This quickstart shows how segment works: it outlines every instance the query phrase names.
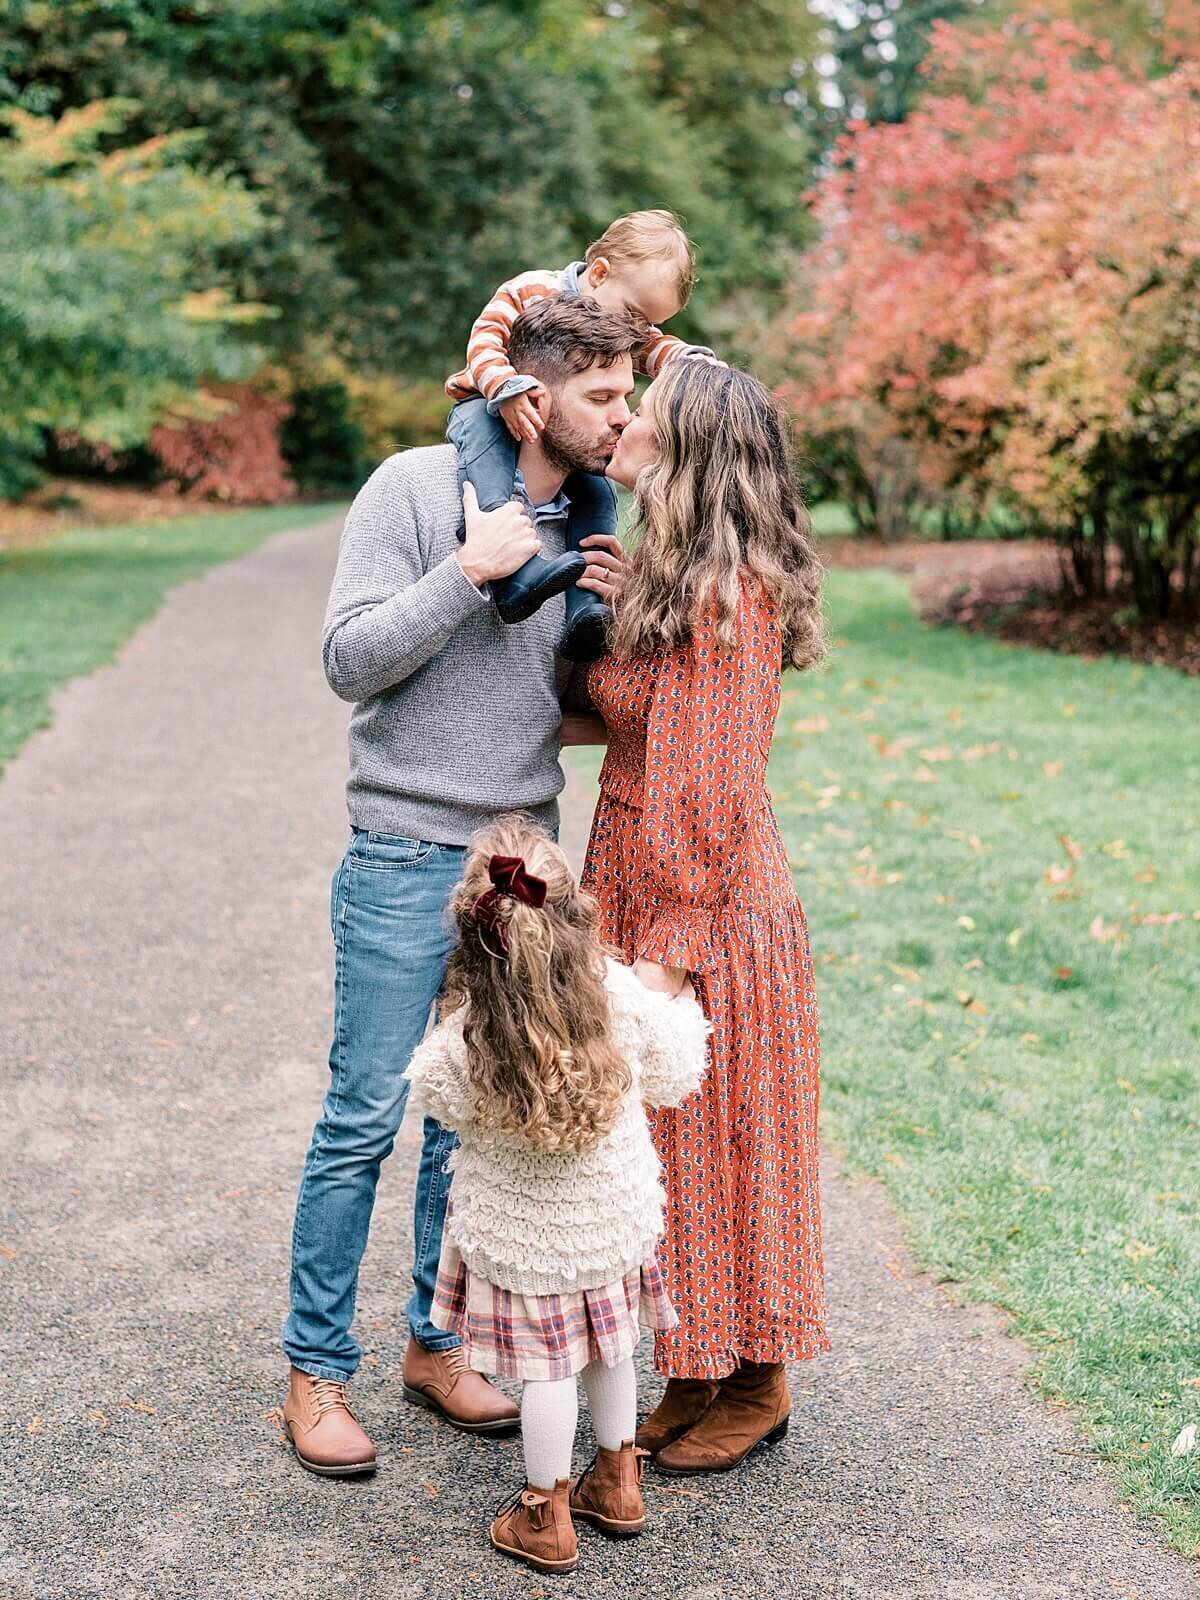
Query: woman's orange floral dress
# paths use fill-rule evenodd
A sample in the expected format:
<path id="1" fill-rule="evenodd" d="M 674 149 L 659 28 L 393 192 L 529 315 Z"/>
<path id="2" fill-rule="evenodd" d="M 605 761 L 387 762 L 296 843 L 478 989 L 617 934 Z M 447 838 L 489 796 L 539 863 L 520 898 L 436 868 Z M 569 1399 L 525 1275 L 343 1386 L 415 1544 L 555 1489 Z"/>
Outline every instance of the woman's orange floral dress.
<path id="1" fill-rule="evenodd" d="M 780 700 L 781 640 L 774 606 L 755 583 L 744 577 L 734 644 L 720 643 L 711 616 L 699 622 L 687 647 L 622 661 L 604 656 L 589 670 L 589 693 L 608 726 L 609 743 L 582 881 L 602 906 L 602 936 L 631 963 L 639 957 L 690 970 L 712 1029 L 709 1069 L 702 1087 L 679 1108 L 648 1112 L 667 1192 L 666 1227 L 659 1254 L 681 1324 L 656 1338 L 656 1367 L 670 1377 L 717 1378 L 731 1373 L 741 1359 L 771 1363 L 810 1357 L 827 1349 L 818 1185 L 818 1019 L 806 925 L 766 785 L 766 766 Z"/>

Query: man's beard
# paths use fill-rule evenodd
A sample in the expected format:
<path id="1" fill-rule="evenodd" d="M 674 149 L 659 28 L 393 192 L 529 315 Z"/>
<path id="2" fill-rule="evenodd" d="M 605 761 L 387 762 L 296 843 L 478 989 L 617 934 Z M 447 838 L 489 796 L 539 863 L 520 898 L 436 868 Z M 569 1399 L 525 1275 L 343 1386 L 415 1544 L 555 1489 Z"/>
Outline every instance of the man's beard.
<path id="1" fill-rule="evenodd" d="M 595 438 L 562 422 L 551 413 L 539 440 L 543 454 L 550 465 L 566 473 L 577 471 L 603 475 L 611 455 Z"/>

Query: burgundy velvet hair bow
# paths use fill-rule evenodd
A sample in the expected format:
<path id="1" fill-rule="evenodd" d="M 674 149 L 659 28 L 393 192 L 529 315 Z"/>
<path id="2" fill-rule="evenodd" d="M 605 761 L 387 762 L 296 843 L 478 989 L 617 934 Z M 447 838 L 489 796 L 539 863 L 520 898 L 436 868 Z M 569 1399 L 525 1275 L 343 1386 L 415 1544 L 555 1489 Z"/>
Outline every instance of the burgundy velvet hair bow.
<path id="1" fill-rule="evenodd" d="M 523 858 L 492 855 L 489 862 L 489 876 L 493 887 L 477 899 L 471 909 L 471 915 L 484 931 L 495 933 L 505 954 L 509 948 L 504 924 L 499 915 L 500 900 L 506 896 L 537 908 L 544 906 L 547 890 L 545 881 L 527 872 Z"/>

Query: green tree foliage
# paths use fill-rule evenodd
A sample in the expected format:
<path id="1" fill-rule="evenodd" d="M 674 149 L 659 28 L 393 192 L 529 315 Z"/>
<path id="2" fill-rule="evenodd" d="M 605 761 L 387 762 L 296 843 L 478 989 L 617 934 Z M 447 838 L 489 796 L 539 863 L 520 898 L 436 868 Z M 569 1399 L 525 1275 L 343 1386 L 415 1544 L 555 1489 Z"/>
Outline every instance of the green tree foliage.
<path id="1" fill-rule="evenodd" d="M 53 119 L 10 107 L 5 115 L 11 137 L 0 141 L 0 365 L 6 377 L 0 392 L 0 494 L 12 494 L 34 482 L 43 429 L 68 430 L 85 440 L 119 448 L 143 441 L 163 408 L 188 398 L 204 374 L 236 377 L 253 357 L 232 325 L 259 317 L 263 308 L 233 302 L 221 274 L 221 257 L 251 239 L 259 223 L 254 203 L 235 180 L 198 173 L 192 165 L 199 140 L 184 131 L 136 145 L 112 147 L 138 109 L 130 102 L 100 101 Z"/>
<path id="2" fill-rule="evenodd" d="M 624 209 L 665 204 L 682 213 L 700 248 L 702 282 L 684 330 L 699 335 L 733 289 L 765 296 L 777 287 L 786 253 L 806 237 L 807 218 L 796 200 L 808 167 L 799 111 L 786 97 L 794 52 L 811 49 L 816 23 L 789 0 L 758 0 L 740 8 L 658 0 L 381 0 L 367 8 L 332 0 L 210 0 L 184 6 L 168 0 L 0 0 L 6 20 L 0 52 L 0 93 L 34 109 L 78 107 L 105 96 L 138 100 L 140 137 L 201 128 L 206 136 L 197 156 L 210 172 L 234 175 L 254 198 L 263 222 L 256 237 L 222 254 L 240 298 L 271 303 L 281 313 L 268 334 L 283 360 L 322 347 L 364 370 L 441 375 L 460 358 L 470 322 L 496 283 L 522 267 L 567 261 Z"/>
<path id="3" fill-rule="evenodd" d="M 982 11 L 995 13 L 998 0 L 836 0 L 831 9 L 834 22 L 833 51 L 837 64 L 836 81 L 841 93 L 843 115 L 873 122 L 903 122 L 921 93 L 924 81 L 920 71 L 928 53 L 932 29 L 936 22 L 961 23 Z"/>

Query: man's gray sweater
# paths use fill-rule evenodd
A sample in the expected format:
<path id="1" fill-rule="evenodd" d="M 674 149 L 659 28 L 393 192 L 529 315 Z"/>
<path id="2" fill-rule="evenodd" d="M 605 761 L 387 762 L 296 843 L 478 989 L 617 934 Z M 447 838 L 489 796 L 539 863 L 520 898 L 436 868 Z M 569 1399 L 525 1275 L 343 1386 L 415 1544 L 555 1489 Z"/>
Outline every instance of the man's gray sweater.
<path id="1" fill-rule="evenodd" d="M 386 460 L 362 488 L 347 517 L 325 620 L 323 655 L 328 682 L 341 699 L 356 702 L 349 728 L 350 774 L 346 793 L 353 827 L 452 844 L 465 844 L 476 829 L 503 811 L 522 810 L 550 829 L 558 823 L 557 796 L 565 783 L 559 763 L 560 696 L 569 669 L 555 657 L 565 618 L 565 600 L 556 596 L 523 624 L 503 625 L 489 596 L 474 587 L 455 560 L 463 519 L 455 450 L 449 445 L 408 450 Z M 566 516 L 538 516 L 538 533 L 547 556 L 560 555 L 565 546 Z"/>

